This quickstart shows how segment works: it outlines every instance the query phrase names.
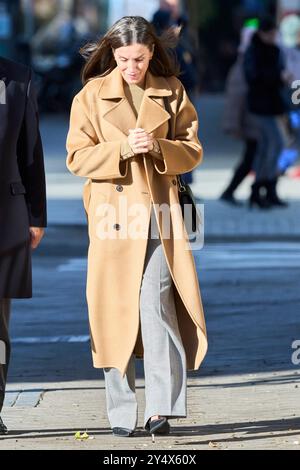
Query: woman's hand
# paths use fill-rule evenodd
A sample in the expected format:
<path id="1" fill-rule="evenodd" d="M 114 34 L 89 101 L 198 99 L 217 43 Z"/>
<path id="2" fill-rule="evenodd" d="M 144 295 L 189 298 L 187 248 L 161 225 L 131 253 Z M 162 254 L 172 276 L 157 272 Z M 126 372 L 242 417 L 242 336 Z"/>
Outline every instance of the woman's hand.
<path id="1" fill-rule="evenodd" d="M 129 129 L 129 131 L 128 142 L 134 154 L 148 153 L 148 152 L 153 150 L 154 146 L 154 141 L 153 134 L 151 134 L 147 133 L 144 129 L 140 128 L 135 128 L 137 129 Z"/>
<path id="2" fill-rule="evenodd" d="M 37 247 L 39 244 L 44 235 L 44 228 L 36 227 L 30 227 L 30 234 L 31 248 L 33 249 L 37 248 Z"/>

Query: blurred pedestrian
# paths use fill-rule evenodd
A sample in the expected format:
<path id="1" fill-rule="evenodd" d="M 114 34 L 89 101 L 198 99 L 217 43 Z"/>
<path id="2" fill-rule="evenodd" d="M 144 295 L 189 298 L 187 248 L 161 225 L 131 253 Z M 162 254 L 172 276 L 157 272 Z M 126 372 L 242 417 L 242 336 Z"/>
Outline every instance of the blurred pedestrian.
<path id="1" fill-rule="evenodd" d="M 171 210 L 166 223 L 172 229 L 165 231 L 158 207 L 170 207 L 179 202 L 176 176 L 196 167 L 202 159 L 202 149 L 197 137 L 198 121 L 196 112 L 181 82 L 175 77 L 178 72 L 167 53 L 166 46 L 156 35 L 151 25 L 143 17 L 123 17 L 116 22 L 94 48 L 88 48 L 91 53 L 83 72 L 84 87 L 74 99 L 67 142 L 67 166 L 72 173 L 89 179 L 85 188 L 84 201 L 88 217 L 90 243 L 88 261 L 87 294 L 94 366 L 104 368 L 108 416 L 114 435 L 128 437 L 132 435 L 137 423 L 137 405 L 135 393 L 135 357 L 144 357 L 146 405 L 143 425 L 152 434 L 167 434 L 170 428 L 168 418 L 186 417 L 186 368 L 197 370 L 205 354 L 207 345 L 203 312 L 194 261 L 181 230 L 183 219 L 180 211 Z M 138 207 L 143 215 L 136 230 L 127 221 L 127 215 Z M 105 213 L 108 205 L 114 215 L 106 224 Z M 127 214 L 119 211 L 122 200 L 128 207 Z"/>
<path id="2" fill-rule="evenodd" d="M 43 153 L 38 124 L 37 107 L 30 69 L 26 67 L 0 57 L 0 97 L 1 105 L 0 160 L 1 176 L 0 199 L 0 340 L 5 346 L 4 357 L 0 357 L 0 413 L 3 405 L 10 354 L 9 321 L 12 298 L 30 298 L 32 293 L 31 251 L 37 247 L 42 239 L 46 222 L 46 204 Z M 7 429 L 0 417 L 0 434 L 7 434 Z"/>
<path id="3" fill-rule="evenodd" d="M 241 40 L 238 52 L 238 57 L 236 62 L 232 67 L 227 78 L 225 96 L 226 96 L 223 120 L 223 130 L 228 134 L 244 142 L 244 149 L 242 158 L 234 172 L 232 179 L 222 194 L 220 199 L 233 205 L 240 206 L 241 204 L 234 196 L 235 191 L 252 169 L 257 147 L 258 132 L 255 118 L 248 112 L 247 95 L 248 88 L 243 65 L 245 52 L 248 47 L 257 28 L 257 23 L 253 21 L 244 26 L 241 32 Z"/>
<path id="4" fill-rule="evenodd" d="M 198 84 L 198 77 L 196 63 L 196 57 L 194 48 L 188 34 L 188 21 L 186 16 L 178 16 L 179 12 L 166 8 L 160 9 L 155 12 L 152 19 L 152 23 L 158 35 L 161 36 L 167 33 L 173 28 L 173 30 L 177 36 L 175 49 L 176 57 L 180 70 L 179 78 L 183 85 L 191 101 L 194 102 Z M 193 183 L 193 176 L 191 171 L 182 175 L 183 181 L 188 184 Z"/>
<path id="5" fill-rule="evenodd" d="M 286 206 L 287 204 L 278 197 L 276 189 L 278 178 L 278 161 L 284 145 L 280 121 L 286 111 L 283 95 L 283 91 L 286 75 L 283 56 L 279 48 L 276 44 L 277 38 L 277 30 L 275 21 L 270 17 L 265 17 L 260 22 L 259 29 L 253 36 L 250 47 L 246 50 L 244 65 L 246 77 L 248 84 L 248 109 L 255 116 L 259 132 L 258 145 L 254 163 L 255 178 L 249 202 L 250 207 L 255 205 L 262 209 L 274 206 Z"/>
<path id="6" fill-rule="evenodd" d="M 76 15 L 62 9 L 48 24 L 41 27 L 36 33 L 31 40 L 32 50 L 32 64 L 39 81 L 38 93 L 39 107 L 41 112 L 69 112 L 74 95 L 79 91 L 81 86 L 80 79 L 80 72 L 83 66 L 83 60 L 79 53 L 80 47 L 91 39 L 88 21 L 82 16 Z"/>

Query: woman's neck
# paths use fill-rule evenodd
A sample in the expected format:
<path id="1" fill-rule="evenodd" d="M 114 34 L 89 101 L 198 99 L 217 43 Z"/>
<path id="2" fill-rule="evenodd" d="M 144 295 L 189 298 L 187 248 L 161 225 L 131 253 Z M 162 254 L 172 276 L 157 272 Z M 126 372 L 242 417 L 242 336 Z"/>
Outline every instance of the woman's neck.
<path id="1" fill-rule="evenodd" d="M 144 90 L 145 86 L 145 79 L 143 82 L 139 83 L 131 83 L 127 85 L 131 88 L 134 87 L 137 87 Z"/>

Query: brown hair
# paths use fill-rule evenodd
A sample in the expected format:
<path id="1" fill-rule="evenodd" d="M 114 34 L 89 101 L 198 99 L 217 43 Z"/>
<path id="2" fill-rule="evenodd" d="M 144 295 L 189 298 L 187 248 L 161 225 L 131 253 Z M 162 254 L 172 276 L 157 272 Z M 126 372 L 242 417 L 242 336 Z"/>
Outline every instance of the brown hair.
<path id="1" fill-rule="evenodd" d="M 177 76 L 179 73 L 179 68 L 172 50 L 176 44 L 178 35 L 176 31 L 171 29 L 158 38 L 153 27 L 147 20 L 139 16 L 125 16 L 116 22 L 98 42 L 94 44 L 89 43 L 79 51 L 86 60 L 81 76 L 83 84 L 86 84 L 88 80 L 98 76 L 104 76 L 108 74 L 117 66 L 112 51 L 120 47 L 131 45 L 136 43 L 145 45 L 151 50 L 154 45 L 154 53 L 149 65 L 150 72 L 156 76 Z"/>

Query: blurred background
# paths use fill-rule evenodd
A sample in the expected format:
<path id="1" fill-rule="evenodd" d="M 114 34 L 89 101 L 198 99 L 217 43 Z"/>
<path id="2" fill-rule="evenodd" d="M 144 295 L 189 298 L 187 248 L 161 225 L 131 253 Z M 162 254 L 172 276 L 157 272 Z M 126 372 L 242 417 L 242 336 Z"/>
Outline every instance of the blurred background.
<path id="1" fill-rule="evenodd" d="M 259 15 L 266 12 L 281 15 L 287 10 L 296 12 L 299 6 L 297 0 L 187 0 L 183 1 L 177 0 L 144 0 L 140 2 L 133 0 L 0 0 L 0 54 L 34 66 L 39 73 L 52 70 L 54 66 L 66 67 L 75 60 L 78 47 L 87 40 L 100 36 L 114 22 L 122 16 L 133 14 L 145 16 L 149 21 L 159 8 L 171 10 L 173 19 L 182 19 L 188 27 L 190 36 L 189 47 L 194 49 L 197 69 L 197 80 L 199 89 L 213 92 L 223 90 L 227 73 L 236 58 L 240 31 L 245 18 Z"/>
<path id="2" fill-rule="evenodd" d="M 183 25 L 177 53 L 182 72 L 181 78 L 198 112 L 199 120 L 199 136 L 204 148 L 204 161 L 193 173 L 184 176 L 204 209 L 204 249 L 194 252 L 208 326 L 209 352 L 201 369 L 189 377 L 195 379 L 201 375 L 200 391 L 203 423 L 243 421 L 274 420 L 275 431 L 280 429 L 281 419 L 296 416 L 299 398 L 289 407 L 289 399 L 299 379 L 299 363 L 292 360 L 293 342 L 300 338 L 299 318 L 300 304 L 300 218 L 299 105 L 291 103 L 292 84 L 300 78 L 300 0 L 0 0 L 0 55 L 28 64 L 34 69 L 39 102 L 41 130 L 45 155 L 49 225 L 43 242 L 34 255 L 34 280 L 35 296 L 31 301 L 15 301 L 12 325 L 14 349 L 6 413 L 18 424 L 19 412 L 15 396 L 22 390 L 32 391 L 32 397 L 24 406 L 47 408 L 46 388 L 64 389 L 63 381 L 78 381 L 74 390 L 84 391 L 88 380 L 98 380 L 100 373 L 91 366 L 85 292 L 87 240 L 85 216 L 81 200 L 84 181 L 69 174 L 65 165 L 65 143 L 69 122 L 69 111 L 74 94 L 81 89 L 80 72 L 83 63 L 78 51 L 81 45 L 98 38 L 118 19 L 125 15 L 141 15 L 153 22 L 158 32 L 171 25 Z M 283 147 L 278 155 L 275 195 L 267 184 L 262 195 L 255 194 L 255 172 L 252 165 L 257 143 L 250 124 L 245 122 L 247 90 L 242 62 L 262 15 L 268 15 L 276 24 L 276 43 L 284 63 L 285 85 L 282 90 L 287 100 L 283 123 L 275 122 L 283 131 Z M 255 445 L 261 431 L 258 425 L 255 437 L 249 437 L 249 445 Z M 266 64 L 265 72 L 271 81 L 273 70 Z M 208 393 L 201 386 L 210 388 Z"/>
<path id="3" fill-rule="evenodd" d="M 251 196 L 252 168 L 239 168 L 242 162 L 254 153 L 255 147 L 252 135 L 249 141 L 248 125 L 241 122 L 247 91 L 242 83 L 239 66 L 240 51 L 250 45 L 250 38 L 256 27 L 257 19 L 265 15 L 270 15 L 278 25 L 278 42 L 284 52 L 291 52 L 289 62 L 293 64 L 294 81 L 300 76 L 299 22 L 300 0 L 145 0 L 141 2 L 134 0 L 0 0 L 0 54 L 31 66 L 35 73 L 48 173 L 48 190 L 50 199 L 79 197 L 80 183 L 71 180 L 64 167 L 64 149 L 68 123 L 68 115 L 73 97 L 81 88 L 80 71 L 84 62 L 78 51 L 83 44 L 100 38 L 111 24 L 123 15 L 143 15 L 154 24 L 158 33 L 172 25 L 182 25 L 182 31 L 176 52 L 182 73 L 180 77 L 199 113 L 200 126 L 199 133 L 205 152 L 205 160 L 201 170 L 185 176 L 187 182 L 191 183 L 198 198 L 218 199 L 226 192 L 223 202 L 235 203 L 235 196 L 246 199 Z M 296 128 L 292 134 L 285 132 L 285 147 L 280 160 L 280 176 L 278 185 L 283 198 L 297 198 L 298 178 L 298 167 L 299 115 L 295 112 L 290 118 Z M 290 82 L 286 87 L 287 96 L 291 87 Z M 63 180 L 66 184 L 57 186 L 59 180 Z M 291 22 L 285 20 L 291 17 Z"/>

